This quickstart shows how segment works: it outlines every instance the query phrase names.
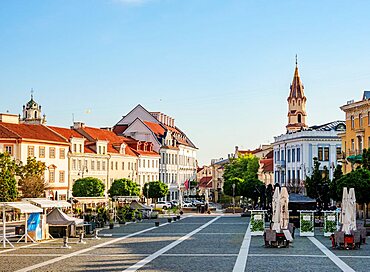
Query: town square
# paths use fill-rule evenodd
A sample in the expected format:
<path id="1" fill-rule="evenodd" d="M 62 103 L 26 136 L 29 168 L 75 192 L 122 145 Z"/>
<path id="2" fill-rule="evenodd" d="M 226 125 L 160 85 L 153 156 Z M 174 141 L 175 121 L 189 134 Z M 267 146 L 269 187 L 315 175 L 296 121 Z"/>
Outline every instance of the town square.
<path id="1" fill-rule="evenodd" d="M 365 1 L 351 1 L 187 0 L 5 0 L 0 3 L 0 226 L 0 271 L 169 271 L 191 272 L 202 271 L 238 272 L 249 271 L 370 271 L 370 262 L 370 93 L 370 19 L 368 15 L 370 4 Z"/>

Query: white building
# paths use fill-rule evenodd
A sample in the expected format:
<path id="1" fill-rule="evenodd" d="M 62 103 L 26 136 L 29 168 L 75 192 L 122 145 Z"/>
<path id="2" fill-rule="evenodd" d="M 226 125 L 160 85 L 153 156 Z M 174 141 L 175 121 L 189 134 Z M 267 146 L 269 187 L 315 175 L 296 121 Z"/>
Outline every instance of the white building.
<path id="1" fill-rule="evenodd" d="M 128 136 L 140 141 L 153 142 L 153 150 L 160 154 L 159 173 L 159 180 L 168 184 L 170 193 L 167 200 L 179 199 L 179 192 L 184 190 L 184 184 L 186 180 L 196 180 L 196 155 L 197 149 L 187 136 L 175 125 L 174 119 L 160 112 L 149 112 L 139 104 L 125 116 L 115 125 L 114 130 L 118 135 L 123 135 Z"/>
<path id="2" fill-rule="evenodd" d="M 19 119 L 18 115 L 12 115 L 6 114 L 5 118 L 1 117 L 2 122 L 0 122 L 0 152 L 7 152 L 15 159 L 20 161 L 26 165 L 28 157 L 33 157 L 37 160 L 45 163 L 47 169 L 46 169 L 44 177 L 50 188 L 46 191 L 46 196 L 53 199 L 59 199 L 63 200 L 67 199 L 68 183 L 68 157 L 67 157 L 69 145 L 65 138 L 59 135 L 44 125 L 40 124 L 19 124 Z"/>
<path id="3" fill-rule="evenodd" d="M 296 66 L 293 81 L 290 87 L 290 93 L 288 99 L 288 116 L 287 133 L 274 138 L 273 148 L 274 152 L 274 177 L 275 183 L 284 184 L 292 184 L 296 186 L 302 186 L 306 177 L 311 175 L 313 167 L 313 158 L 318 158 L 321 170 L 326 166 L 329 171 L 330 178 L 333 178 L 333 173 L 341 154 L 341 140 L 337 133 L 345 131 L 346 126 L 344 121 L 335 121 L 323 125 L 308 127 L 306 123 L 306 98 L 304 92 L 304 88 L 299 75 L 297 63 Z"/>

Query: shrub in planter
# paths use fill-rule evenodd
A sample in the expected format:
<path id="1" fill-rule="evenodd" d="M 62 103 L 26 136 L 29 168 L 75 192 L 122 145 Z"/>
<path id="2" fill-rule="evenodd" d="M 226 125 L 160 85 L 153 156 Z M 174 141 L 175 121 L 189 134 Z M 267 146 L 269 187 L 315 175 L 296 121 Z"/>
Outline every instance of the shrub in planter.
<path id="1" fill-rule="evenodd" d="M 110 220 L 109 224 L 109 228 L 112 229 L 114 228 L 114 221 L 112 220 Z"/>

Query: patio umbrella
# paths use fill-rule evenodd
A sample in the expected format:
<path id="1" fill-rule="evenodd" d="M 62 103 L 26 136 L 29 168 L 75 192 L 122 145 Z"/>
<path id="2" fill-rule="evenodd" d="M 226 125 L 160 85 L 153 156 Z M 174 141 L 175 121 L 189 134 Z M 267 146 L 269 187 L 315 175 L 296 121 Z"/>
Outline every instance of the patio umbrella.
<path id="1" fill-rule="evenodd" d="M 288 207 L 289 199 L 289 195 L 286 187 L 282 187 L 280 195 L 280 226 L 282 229 L 286 229 L 288 228 L 289 218 L 289 212 Z"/>
<path id="2" fill-rule="evenodd" d="M 349 219 L 349 229 L 352 230 L 356 230 L 356 200 L 354 188 L 350 188 L 349 191 L 347 207 L 348 207 L 348 214 L 347 212 Z"/>
<path id="3" fill-rule="evenodd" d="M 342 226 L 341 230 L 345 232 L 346 234 L 350 234 L 350 224 L 348 206 L 348 194 L 347 187 L 344 187 L 343 190 L 342 200 L 341 209 L 341 222 Z"/>
<path id="4" fill-rule="evenodd" d="M 272 220 L 273 224 L 272 226 L 272 230 L 276 230 L 276 232 L 280 232 L 280 192 L 278 187 L 276 187 L 274 193 L 272 201 L 272 205 L 273 211 Z"/>

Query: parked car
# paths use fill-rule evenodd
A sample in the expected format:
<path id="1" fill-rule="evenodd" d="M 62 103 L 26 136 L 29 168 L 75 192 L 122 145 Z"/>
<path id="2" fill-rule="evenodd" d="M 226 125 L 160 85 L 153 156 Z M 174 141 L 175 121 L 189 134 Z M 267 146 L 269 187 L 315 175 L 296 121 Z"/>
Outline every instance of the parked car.
<path id="1" fill-rule="evenodd" d="M 170 203 L 172 208 L 175 207 L 179 205 L 179 202 L 177 200 L 174 200 L 170 201 Z"/>
<path id="2" fill-rule="evenodd" d="M 169 202 L 163 201 L 159 201 L 158 203 L 157 201 L 156 207 L 162 209 L 166 210 L 167 209 L 171 208 L 171 204 Z M 153 203 L 149 206 L 154 207 L 155 207 L 155 204 Z"/>
<path id="3" fill-rule="evenodd" d="M 192 204 L 195 208 L 197 205 L 201 205 L 205 203 L 202 202 L 197 200 L 193 200 L 192 203 Z"/>
<path id="4" fill-rule="evenodd" d="M 182 207 L 192 207 L 192 203 L 189 201 L 183 201 L 182 203 Z"/>

